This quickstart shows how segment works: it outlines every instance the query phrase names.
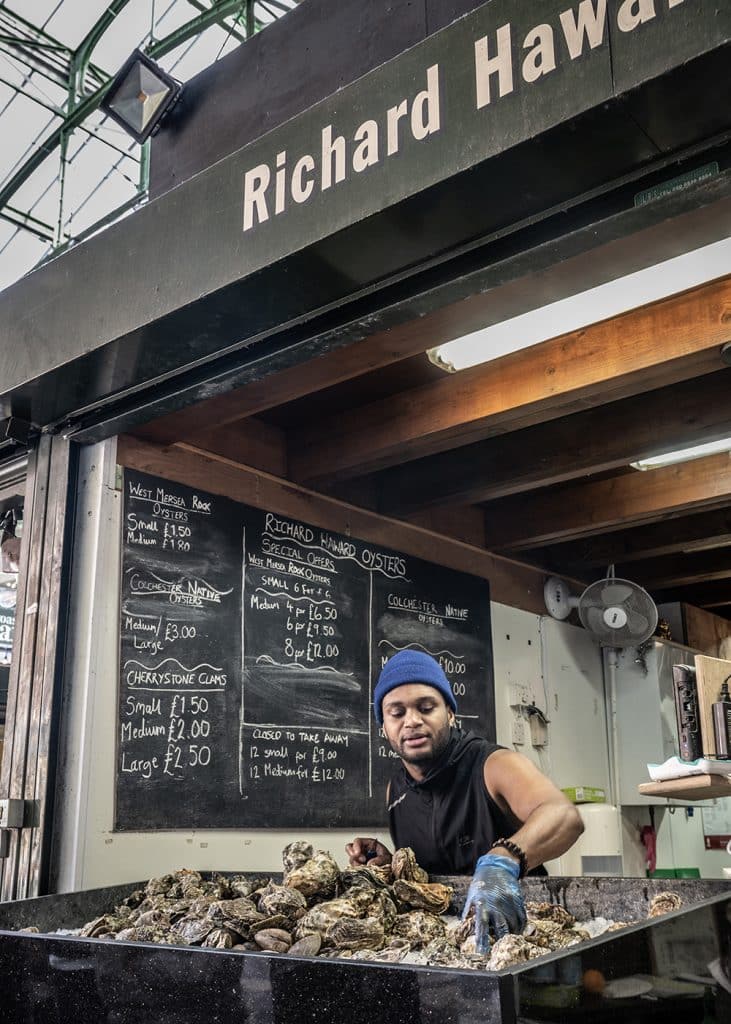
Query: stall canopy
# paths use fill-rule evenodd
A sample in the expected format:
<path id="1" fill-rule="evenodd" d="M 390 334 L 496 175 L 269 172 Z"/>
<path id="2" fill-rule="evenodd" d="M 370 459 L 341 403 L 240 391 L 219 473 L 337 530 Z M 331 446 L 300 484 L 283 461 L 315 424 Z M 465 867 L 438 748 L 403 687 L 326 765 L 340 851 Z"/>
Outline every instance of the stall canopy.
<path id="1" fill-rule="evenodd" d="M 436 4 L 395 14 L 387 41 L 375 14 L 354 31 L 355 5 L 341 5 L 329 25 L 325 0 L 311 0 L 259 37 L 256 81 L 271 87 L 274 65 L 304 68 L 297 96 L 283 83 L 263 117 L 261 91 L 234 88 L 247 80 L 246 45 L 192 84 L 152 147 L 154 202 L 35 272 L 2 294 L 0 364 L 6 414 L 85 443 L 125 431 L 138 446 L 181 444 L 320 491 L 588 581 L 612 563 L 662 598 L 682 598 L 727 612 L 731 606 L 721 550 L 730 537 L 728 455 L 710 457 L 643 474 L 628 466 L 645 454 L 728 435 L 727 370 L 719 349 L 731 340 L 729 279 L 714 280 L 640 309 L 449 377 L 425 358 L 425 349 L 728 236 L 731 219 L 729 144 L 731 14 L 710 2 L 544 4 L 540 21 L 527 0 L 450 5 L 463 18 L 436 20 Z M 308 30 L 324 54 L 339 39 L 336 82 L 305 54 Z M 203 159 L 194 155 L 207 127 Z"/>

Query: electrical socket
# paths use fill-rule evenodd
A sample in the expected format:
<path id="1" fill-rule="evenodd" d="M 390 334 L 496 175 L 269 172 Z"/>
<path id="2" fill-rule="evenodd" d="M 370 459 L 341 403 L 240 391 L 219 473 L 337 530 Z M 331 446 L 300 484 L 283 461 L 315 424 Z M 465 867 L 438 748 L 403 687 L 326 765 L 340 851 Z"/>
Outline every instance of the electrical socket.
<path id="1" fill-rule="evenodd" d="M 541 719 L 539 715 L 533 714 L 530 717 L 529 724 L 532 746 L 537 747 L 544 747 L 548 745 L 548 730 L 547 723 Z"/>
<path id="2" fill-rule="evenodd" d="M 516 715 L 513 720 L 512 725 L 512 742 L 517 745 L 521 745 L 525 743 L 525 722 L 522 716 Z"/>
<path id="3" fill-rule="evenodd" d="M 528 685 L 521 683 L 511 683 L 509 689 L 509 702 L 511 707 L 529 706 L 533 701 L 533 697 L 531 689 Z"/>

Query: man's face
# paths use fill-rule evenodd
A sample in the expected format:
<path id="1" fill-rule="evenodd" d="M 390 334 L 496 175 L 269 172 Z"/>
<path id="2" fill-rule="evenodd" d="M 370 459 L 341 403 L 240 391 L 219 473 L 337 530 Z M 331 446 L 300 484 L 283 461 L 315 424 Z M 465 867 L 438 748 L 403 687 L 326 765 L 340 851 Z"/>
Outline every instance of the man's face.
<path id="1" fill-rule="evenodd" d="M 420 768 L 427 766 L 443 752 L 447 745 L 454 716 L 446 704 L 441 693 L 433 687 L 418 682 L 396 687 L 386 694 L 382 702 L 384 730 L 391 747 L 407 764 Z"/>

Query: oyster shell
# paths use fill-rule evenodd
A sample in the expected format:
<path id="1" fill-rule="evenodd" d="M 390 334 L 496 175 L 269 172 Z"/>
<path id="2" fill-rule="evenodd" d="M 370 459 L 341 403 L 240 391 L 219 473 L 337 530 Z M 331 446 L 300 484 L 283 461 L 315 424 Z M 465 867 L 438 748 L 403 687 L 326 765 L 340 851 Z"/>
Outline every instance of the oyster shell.
<path id="1" fill-rule="evenodd" d="M 307 935 L 314 933 L 324 936 L 330 926 L 335 922 L 344 917 L 355 919 L 361 916 L 362 910 L 353 899 L 342 897 L 337 899 L 318 904 L 306 912 L 297 923 L 295 934 L 297 939 L 303 938 Z"/>
<path id="2" fill-rule="evenodd" d="M 414 852 L 411 848 L 407 847 L 396 850 L 393 855 L 391 863 L 391 869 L 394 879 L 401 879 L 414 882 L 423 883 L 428 883 L 428 874 L 417 863 Z"/>
<path id="3" fill-rule="evenodd" d="M 289 953 L 293 955 L 304 956 L 316 956 L 320 950 L 322 943 L 321 935 L 317 932 L 313 932 L 294 942 L 289 949 Z"/>
<path id="4" fill-rule="evenodd" d="M 572 945 L 580 941 L 579 936 L 574 931 L 572 927 L 565 927 L 557 921 L 546 919 L 534 919 L 529 921 L 523 933 L 524 937 L 533 944 L 545 950 L 554 950 Z"/>
<path id="5" fill-rule="evenodd" d="M 207 917 L 213 926 L 230 928 L 244 938 L 248 938 L 252 929 L 267 920 L 266 916 L 258 911 L 255 905 L 249 898 L 243 897 L 233 899 L 212 901 L 205 912 Z M 192 912 L 189 916 L 195 916 Z"/>
<path id="6" fill-rule="evenodd" d="M 374 917 L 367 917 L 362 919 L 346 918 L 335 920 L 328 929 L 324 938 L 326 943 L 340 949 L 356 950 L 369 949 L 380 949 L 384 942 L 385 934 L 381 921 Z"/>
<path id="7" fill-rule="evenodd" d="M 407 906 L 428 911 L 434 914 L 445 913 L 449 908 L 454 891 L 452 887 L 437 883 L 419 883 L 398 878 L 393 882 L 393 892 L 399 902 Z"/>
<path id="8" fill-rule="evenodd" d="M 255 943 L 262 949 L 274 952 L 283 953 L 287 952 L 292 945 L 292 937 L 289 932 L 279 928 L 260 929 L 255 935 L 254 938 Z"/>
<path id="9" fill-rule="evenodd" d="M 286 880 L 289 873 L 305 864 L 314 855 L 314 850 L 311 844 L 303 841 L 294 841 L 285 847 L 282 854 L 284 879 Z"/>
<path id="10" fill-rule="evenodd" d="M 521 935 L 509 934 L 496 941 L 492 948 L 488 965 L 489 970 L 500 970 L 513 965 L 527 961 L 543 954 L 543 949 L 534 945 Z"/>
<path id="11" fill-rule="evenodd" d="M 292 922 L 292 923 L 304 914 L 307 908 L 307 901 L 300 891 L 289 886 L 279 885 L 270 881 L 259 897 L 258 906 L 259 912 L 267 916 L 280 914 Z"/>
<path id="12" fill-rule="evenodd" d="M 185 944 L 194 945 L 201 945 L 209 934 L 216 927 L 210 919 L 206 917 L 184 917 L 176 922 L 171 929 L 171 934 L 176 937 L 183 940 Z"/>
<path id="13" fill-rule="evenodd" d="M 382 889 L 388 886 L 391 881 L 390 865 L 386 865 L 388 872 L 388 881 L 381 867 L 376 866 L 372 867 L 364 866 L 350 867 L 341 873 L 341 882 L 345 891 L 354 888 L 363 888 Z"/>
<path id="14" fill-rule="evenodd" d="M 671 892 L 662 892 L 654 896 L 651 900 L 647 916 L 650 918 L 654 918 L 678 909 L 683 906 L 683 900 L 677 893 Z"/>
<path id="15" fill-rule="evenodd" d="M 203 946 L 209 948 L 228 949 L 232 948 L 234 944 L 238 942 L 240 938 L 237 934 L 226 928 L 214 928 L 209 933 L 203 942 Z"/>
<path id="16" fill-rule="evenodd" d="M 445 926 L 442 920 L 429 912 L 420 910 L 414 910 L 397 916 L 392 928 L 392 934 L 397 937 L 407 939 L 411 945 L 413 949 L 421 949 L 434 939 L 440 938 L 445 935 Z"/>
<path id="17" fill-rule="evenodd" d="M 323 897 L 334 895 L 340 876 L 339 867 L 329 853 L 322 851 L 317 851 L 313 856 L 299 866 L 292 869 L 285 877 L 286 885 L 299 891 L 307 898 L 318 896 Z"/>
<path id="18" fill-rule="evenodd" d="M 526 911 L 529 919 L 540 920 L 549 920 L 557 923 L 564 927 L 573 925 L 576 919 L 566 910 L 560 905 L 548 902 L 538 902 L 528 901 L 526 904 Z"/>
<path id="19" fill-rule="evenodd" d="M 176 881 L 174 874 L 167 874 L 160 877 L 150 879 L 145 887 L 145 896 L 166 895 Z"/>

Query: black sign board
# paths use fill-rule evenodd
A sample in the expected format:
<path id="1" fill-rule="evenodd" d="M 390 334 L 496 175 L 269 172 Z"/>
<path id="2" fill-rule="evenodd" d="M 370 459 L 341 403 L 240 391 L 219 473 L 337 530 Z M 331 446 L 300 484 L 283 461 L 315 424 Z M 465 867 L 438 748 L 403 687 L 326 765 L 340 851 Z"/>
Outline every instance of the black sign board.
<path id="1" fill-rule="evenodd" d="M 124 830 L 247 827 L 348 827 L 385 825 L 384 793 L 395 759 L 372 716 L 372 689 L 384 662 L 399 649 L 422 648 L 440 660 L 452 684 L 463 725 L 494 740 L 494 707 L 488 582 L 345 536 L 154 477 L 127 470 L 124 480 L 118 743 L 115 829 Z"/>

